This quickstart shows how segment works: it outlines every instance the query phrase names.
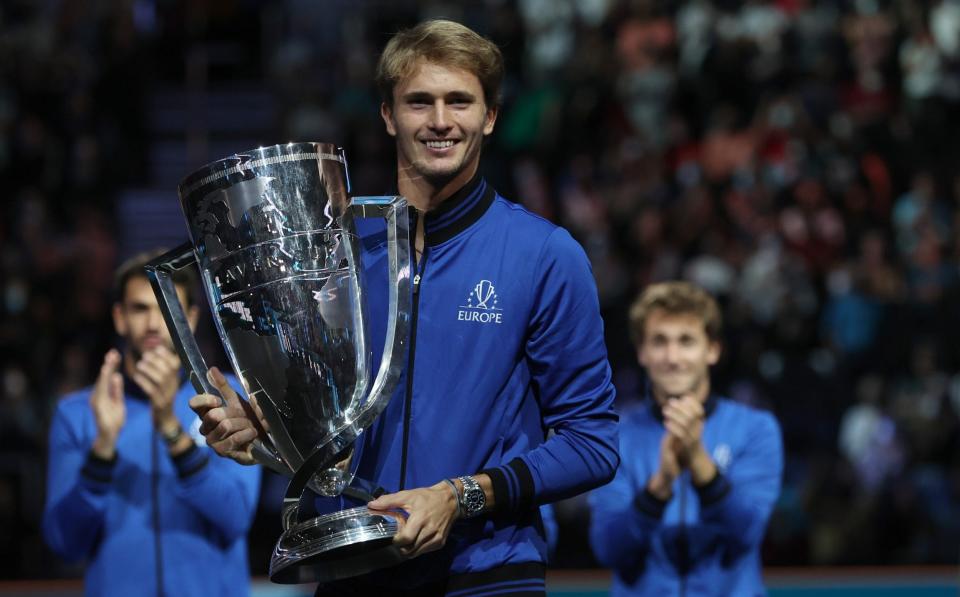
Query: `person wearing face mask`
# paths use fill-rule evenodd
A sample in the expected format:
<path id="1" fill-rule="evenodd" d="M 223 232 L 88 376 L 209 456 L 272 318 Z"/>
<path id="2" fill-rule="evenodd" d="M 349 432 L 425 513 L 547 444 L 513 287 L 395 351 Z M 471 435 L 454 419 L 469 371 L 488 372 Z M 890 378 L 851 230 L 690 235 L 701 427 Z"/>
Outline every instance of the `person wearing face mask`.
<path id="1" fill-rule="evenodd" d="M 772 415 L 717 395 L 710 386 L 710 368 L 720 359 L 721 317 L 717 302 L 703 290 L 685 282 L 666 282 L 649 286 L 630 308 L 630 328 L 639 362 L 647 373 L 650 389 L 647 401 L 622 416 L 620 435 L 622 462 L 614 480 L 589 495 L 591 510 L 590 542 L 598 561 L 615 572 L 611 595 L 750 596 L 765 594 L 761 576 L 760 547 L 769 517 L 780 490 L 783 465 L 783 449 L 779 425 Z"/>
<path id="2" fill-rule="evenodd" d="M 251 588 L 245 538 L 253 519 L 259 490 L 260 470 L 216 457 L 203 443 L 197 419 L 187 402 L 195 392 L 185 380 L 156 298 L 142 267 L 161 251 L 135 256 L 120 266 L 115 276 L 116 301 L 111 309 L 115 330 L 123 342 L 122 350 L 108 350 L 93 386 L 65 396 L 58 402 L 49 434 L 47 489 L 42 532 L 49 547 L 66 561 L 84 561 L 86 594 L 96 596 L 248 596 Z M 180 270 L 175 277 L 176 289 L 193 328 L 199 313 L 194 303 L 195 281 L 190 270 Z"/>

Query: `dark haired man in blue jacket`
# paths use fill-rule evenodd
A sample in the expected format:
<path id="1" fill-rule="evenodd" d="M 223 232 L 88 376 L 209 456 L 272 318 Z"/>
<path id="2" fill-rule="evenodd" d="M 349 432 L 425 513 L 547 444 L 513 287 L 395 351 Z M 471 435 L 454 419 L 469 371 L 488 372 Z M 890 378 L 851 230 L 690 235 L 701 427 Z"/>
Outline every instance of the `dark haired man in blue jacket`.
<path id="1" fill-rule="evenodd" d="M 749 596 L 764 595 L 759 549 L 773 504 L 779 494 L 783 464 L 780 428 L 772 415 L 712 394 L 708 369 L 720 358 L 720 313 L 716 302 L 706 292 L 682 281 L 649 286 L 630 309 L 631 330 L 640 362 L 649 376 L 652 399 L 622 417 L 620 433 L 622 463 L 613 482 L 591 493 L 591 544 L 599 561 L 614 570 L 613 595 Z"/>
<path id="2" fill-rule="evenodd" d="M 183 382 L 181 369 L 154 294 L 142 268 L 155 254 L 134 256 L 119 268 L 115 283 L 117 298 L 112 312 L 115 329 L 124 341 L 123 354 L 114 349 L 107 352 L 95 385 L 64 397 L 58 404 L 50 429 L 46 502 L 43 521 L 44 538 L 50 548 L 65 560 L 85 562 L 85 594 L 92 596 L 128 596 L 239 597 L 251 593 L 246 538 L 256 506 L 261 472 L 215 456 L 202 443 L 197 416 L 187 406 L 193 387 Z M 193 304 L 194 282 L 183 269 L 174 279 L 192 325 L 196 325 L 197 309 Z"/>

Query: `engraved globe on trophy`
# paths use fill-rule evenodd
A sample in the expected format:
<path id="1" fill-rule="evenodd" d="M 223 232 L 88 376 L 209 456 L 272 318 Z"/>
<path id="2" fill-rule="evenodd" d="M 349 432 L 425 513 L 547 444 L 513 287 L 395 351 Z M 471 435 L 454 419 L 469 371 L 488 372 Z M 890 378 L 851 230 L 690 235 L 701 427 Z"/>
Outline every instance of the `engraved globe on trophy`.
<path id="1" fill-rule="evenodd" d="M 180 307 L 170 273 L 197 262 L 219 336 L 249 399 L 262 414 L 264 425 L 254 445 L 254 458 L 267 467 L 292 477 L 284 500 L 283 529 L 271 559 L 270 578 L 277 583 L 325 582 L 360 574 L 401 560 L 391 541 L 397 529 L 396 517 L 359 506 L 305 519 L 299 505 L 306 486 L 325 497 L 349 496 L 361 504 L 372 498 L 361 479 L 354 479 L 353 445 L 383 410 L 400 377 L 406 354 L 410 317 L 410 252 L 406 201 L 400 197 L 350 197 L 344 153 L 333 144 L 293 143 L 255 149 L 214 162 L 186 177 L 178 189 L 192 240 L 148 264 L 147 270 L 180 356 L 198 393 L 218 393 L 205 378 L 207 367 Z M 386 220 L 389 302 L 386 331 L 383 355 L 374 375 L 359 244 L 354 217 L 379 217 Z"/>

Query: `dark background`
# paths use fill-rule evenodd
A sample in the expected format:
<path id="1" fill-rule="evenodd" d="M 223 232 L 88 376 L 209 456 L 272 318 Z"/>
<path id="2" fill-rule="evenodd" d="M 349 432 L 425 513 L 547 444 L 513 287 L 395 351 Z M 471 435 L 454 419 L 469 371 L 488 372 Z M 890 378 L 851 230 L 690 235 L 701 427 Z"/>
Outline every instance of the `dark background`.
<path id="1" fill-rule="evenodd" d="M 585 247 L 594 265 L 621 407 L 641 400 L 643 382 L 625 332 L 627 307 L 638 290 L 653 281 L 683 277 L 698 282 L 720 297 L 726 320 L 724 359 L 715 371 L 716 385 L 731 397 L 773 410 L 782 425 L 787 453 L 785 479 L 763 550 L 766 565 L 956 563 L 960 542 L 960 455 L 957 430 L 960 407 L 960 284 L 960 144 L 960 5 L 952 1 L 773 1 L 488 0 L 471 2 L 182 0 L 5 0 L 0 7 L 0 317 L 0 580 L 76 575 L 47 552 L 39 535 L 47 423 L 57 396 L 90 383 L 105 351 L 116 342 L 109 319 L 111 273 L 120 260 L 142 249 L 180 243 L 187 234 L 174 190 L 179 179 L 208 161 L 264 144 L 330 140 L 347 148 L 354 191 L 374 195 L 393 187 L 395 156 L 380 119 L 371 76 L 379 50 L 394 31 L 428 17 L 455 18 L 494 40 L 503 48 L 508 72 L 498 125 L 485 150 L 483 171 L 500 193 L 568 228 Z M 557 505 L 561 534 L 556 567 L 590 567 L 585 500 Z M 279 529 L 280 479 L 267 480 L 251 541 L 253 571 L 263 573 Z M 217 346 L 208 327 L 204 344 Z"/>

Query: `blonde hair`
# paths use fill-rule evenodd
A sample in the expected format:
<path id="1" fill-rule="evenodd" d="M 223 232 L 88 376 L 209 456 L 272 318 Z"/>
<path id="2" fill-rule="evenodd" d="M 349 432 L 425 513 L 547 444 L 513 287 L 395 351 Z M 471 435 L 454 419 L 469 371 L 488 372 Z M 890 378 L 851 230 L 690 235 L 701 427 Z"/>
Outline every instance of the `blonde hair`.
<path id="1" fill-rule="evenodd" d="M 640 346 L 644 339 L 645 324 L 651 313 L 658 309 L 672 315 L 688 314 L 696 316 L 702 321 L 707 336 L 711 341 L 720 342 L 722 327 L 722 319 L 719 307 L 715 299 L 702 289 L 690 283 L 682 281 L 672 281 L 649 285 L 630 306 L 629 319 L 631 338 L 636 346 Z"/>
<path id="2" fill-rule="evenodd" d="M 494 43 L 461 24 L 447 20 L 428 20 L 412 28 L 400 31 L 391 38 L 380 57 L 376 72 L 376 82 L 384 102 L 388 105 L 393 106 L 393 92 L 396 85 L 415 71 L 418 61 L 423 60 L 444 66 L 458 68 L 474 74 L 481 83 L 487 108 L 497 107 L 500 100 L 500 89 L 504 71 L 502 54 Z"/>

